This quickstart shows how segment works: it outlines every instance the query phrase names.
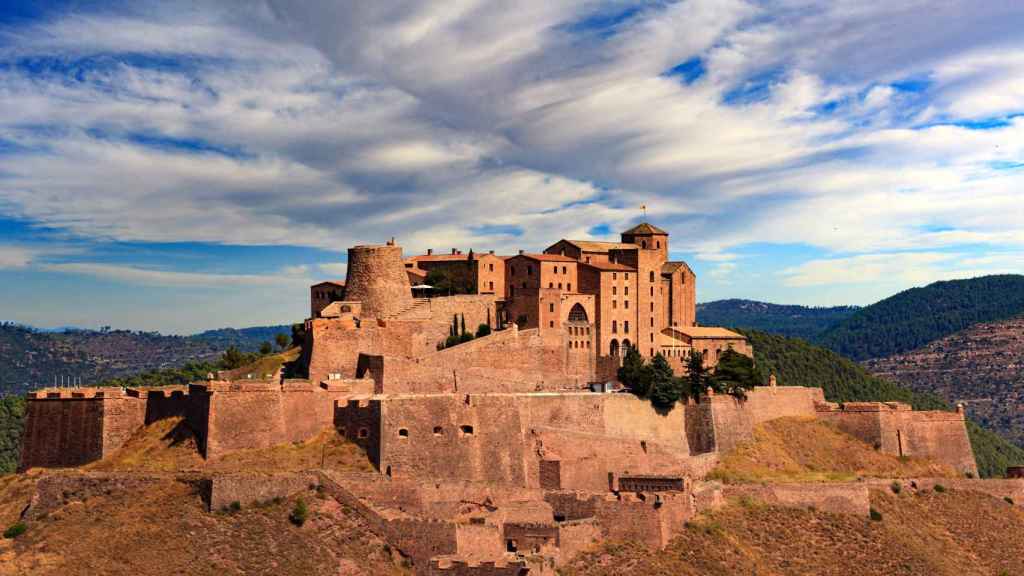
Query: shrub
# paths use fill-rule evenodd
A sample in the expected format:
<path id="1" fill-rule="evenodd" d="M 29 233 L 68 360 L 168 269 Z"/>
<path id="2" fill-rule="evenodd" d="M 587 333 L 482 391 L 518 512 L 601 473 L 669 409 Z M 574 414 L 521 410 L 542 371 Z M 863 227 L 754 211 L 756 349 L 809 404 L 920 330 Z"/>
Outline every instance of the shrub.
<path id="1" fill-rule="evenodd" d="M 6 529 L 3 533 L 3 537 L 6 539 L 12 539 L 17 537 L 23 534 L 27 531 L 27 525 L 22 522 L 17 522 Z"/>
<path id="2" fill-rule="evenodd" d="M 474 337 L 471 333 L 465 332 L 464 331 L 459 338 L 459 343 L 463 343 L 468 342 L 474 339 Z"/>
<path id="3" fill-rule="evenodd" d="M 933 488 L 935 492 L 939 493 L 943 493 L 947 490 L 946 489 L 942 484 L 935 484 L 934 488 Z"/>
<path id="4" fill-rule="evenodd" d="M 261 355 L 269 355 L 273 350 L 272 346 L 270 342 L 263 342 L 260 347 L 259 351 Z"/>
<path id="5" fill-rule="evenodd" d="M 1014 501 L 1011 497 L 1007 496 L 1005 496 L 1004 499 L 1008 504 L 1013 505 L 1014 505 Z"/>
<path id="6" fill-rule="evenodd" d="M 236 500 L 237 501 L 232 501 L 229 506 L 230 510 L 235 512 L 240 511 L 242 507 L 240 502 Z"/>
<path id="7" fill-rule="evenodd" d="M 883 518 L 881 513 L 874 508 L 872 506 L 870 509 L 870 519 L 873 521 L 880 522 Z"/>
<path id="8" fill-rule="evenodd" d="M 289 517 L 290 521 L 297 526 L 302 527 L 308 518 L 308 509 L 304 501 L 301 498 L 297 500 Z"/>
<path id="9" fill-rule="evenodd" d="M 893 481 L 890 487 L 893 493 L 896 494 L 900 494 L 902 489 L 902 484 L 897 481 Z"/>
<path id="10" fill-rule="evenodd" d="M 482 337 L 491 334 L 491 327 L 487 324 L 482 323 L 478 327 L 476 333 L 476 337 Z"/>

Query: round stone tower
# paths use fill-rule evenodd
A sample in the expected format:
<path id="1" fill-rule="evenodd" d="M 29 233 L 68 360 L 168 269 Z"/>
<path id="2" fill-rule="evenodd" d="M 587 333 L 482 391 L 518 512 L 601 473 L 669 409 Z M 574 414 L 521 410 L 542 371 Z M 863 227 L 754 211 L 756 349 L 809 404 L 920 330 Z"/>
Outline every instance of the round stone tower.
<path id="1" fill-rule="evenodd" d="M 345 300 L 362 302 L 362 316 L 367 317 L 385 317 L 410 307 L 412 303 L 411 289 L 402 259 L 402 249 L 391 241 L 386 245 L 355 246 L 348 250 L 348 261 Z"/>

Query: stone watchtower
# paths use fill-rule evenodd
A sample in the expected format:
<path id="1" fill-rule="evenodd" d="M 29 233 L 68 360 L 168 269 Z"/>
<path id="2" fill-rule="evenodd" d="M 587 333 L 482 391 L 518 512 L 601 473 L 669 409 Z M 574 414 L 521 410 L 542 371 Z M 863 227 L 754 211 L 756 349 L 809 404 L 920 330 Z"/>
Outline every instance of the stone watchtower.
<path id="1" fill-rule="evenodd" d="M 662 288 L 662 268 L 668 258 L 668 232 L 647 223 L 642 223 L 620 234 L 623 243 L 636 245 L 635 262 L 630 263 L 637 269 L 636 324 L 634 345 L 644 357 L 653 357 L 658 350 L 658 335 L 667 323 L 666 312 L 665 294 Z"/>
<path id="2" fill-rule="evenodd" d="M 386 245 L 355 246 L 348 250 L 348 264 L 345 296 L 347 301 L 358 301 L 362 303 L 362 314 L 366 317 L 384 317 L 401 311 L 412 305 L 411 289 L 402 259 L 402 249 L 391 241 Z"/>

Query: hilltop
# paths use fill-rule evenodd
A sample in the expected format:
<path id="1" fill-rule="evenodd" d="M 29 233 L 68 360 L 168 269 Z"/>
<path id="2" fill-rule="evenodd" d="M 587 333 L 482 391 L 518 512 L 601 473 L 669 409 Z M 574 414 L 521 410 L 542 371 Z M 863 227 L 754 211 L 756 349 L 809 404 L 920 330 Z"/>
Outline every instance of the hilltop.
<path id="1" fill-rule="evenodd" d="M 710 326 L 726 326 L 736 328 L 759 330 L 788 337 L 796 337 L 813 342 L 823 332 L 840 321 L 846 319 L 861 309 L 856 306 L 816 307 L 796 305 L 782 305 L 743 299 L 728 299 L 697 304 L 697 317 L 700 324 Z"/>
<path id="2" fill-rule="evenodd" d="M 890 356 L 912 350 L 979 323 L 1005 320 L 1024 313 L 1024 275 L 995 275 L 962 280 L 937 282 L 924 287 L 904 291 L 862 309 L 823 332 L 816 340 L 821 345 L 857 361 Z"/>

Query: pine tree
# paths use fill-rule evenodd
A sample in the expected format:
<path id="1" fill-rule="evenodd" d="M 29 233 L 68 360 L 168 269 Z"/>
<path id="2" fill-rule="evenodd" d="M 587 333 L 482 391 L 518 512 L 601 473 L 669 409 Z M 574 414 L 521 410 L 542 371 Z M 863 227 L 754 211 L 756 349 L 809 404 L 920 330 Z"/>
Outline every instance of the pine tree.
<path id="1" fill-rule="evenodd" d="M 674 375 L 671 367 L 666 359 L 660 354 L 656 354 L 650 365 L 650 400 L 656 407 L 667 408 L 672 406 L 683 397 L 681 383 Z"/>
<path id="2" fill-rule="evenodd" d="M 684 387 L 688 395 L 698 401 L 705 392 L 710 383 L 709 371 L 704 365 L 703 354 L 697 350 L 691 350 L 687 359 L 687 373 L 684 379 Z"/>
<path id="3" fill-rule="evenodd" d="M 749 357 L 729 349 L 720 358 L 714 374 L 711 379 L 716 390 L 720 390 L 740 398 L 746 398 L 746 391 L 752 389 L 760 382 L 755 368 L 753 360 Z"/>
<path id="4" fill-rule="evenodd" d="M 623 361 L 623 365 L 618 369 L 618 379 L 634 394 L 640 397 L 646 397 L 649 393 L 651 381 L 650 369 L 645 364 L 643 359 L 635 348 L 630 347 L 627 352 Z"/>

